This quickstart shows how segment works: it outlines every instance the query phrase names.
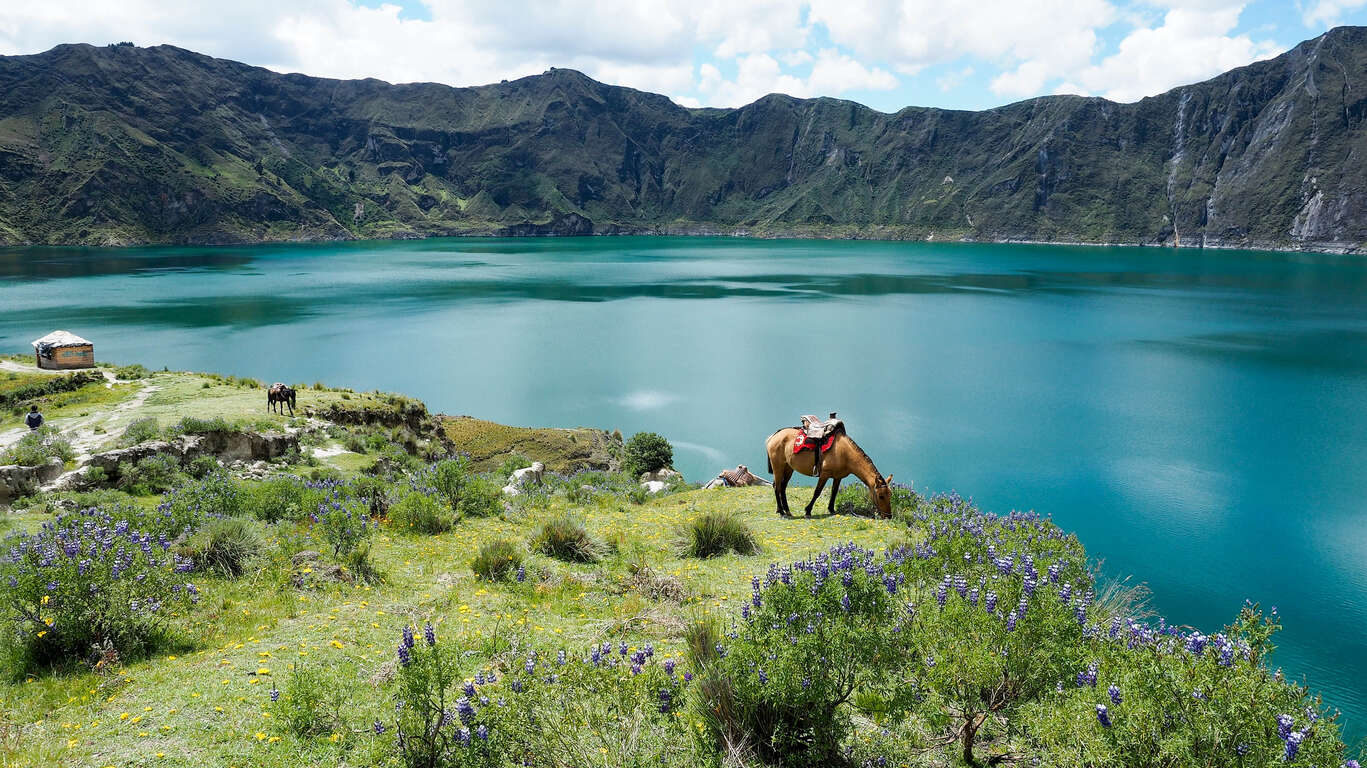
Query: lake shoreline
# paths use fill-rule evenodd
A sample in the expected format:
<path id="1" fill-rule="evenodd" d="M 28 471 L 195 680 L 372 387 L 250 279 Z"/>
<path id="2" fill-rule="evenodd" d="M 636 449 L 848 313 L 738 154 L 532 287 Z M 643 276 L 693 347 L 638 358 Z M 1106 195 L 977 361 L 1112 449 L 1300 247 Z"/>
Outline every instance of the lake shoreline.
<path id="1" fill-rule="evenodd" d="M 1339 255 L 1367 255 L 1367 243 L 1316 241 L 1296 245 L 1258 241 L 1207 241 L 1198 245 L 1174 245 L 1173 241 L 1132 240 L 1043 239 L 1020 237 L 983 237 L 953 233 L 937 237 L 934 231 L 881 229 L 851 231 L 802 229 L 758 230 L 742 227 L 727 228 L 705 226 L 623 227 L 614 224 L 601 231 L 582 231 L 582 227 L 568 227 L 562 231 L 558 229 L 561 219 L 541 224 L 527 222 L 497 228 L 430 232 L 402 231 L 384 235 L 342 238 L 326 236 L 310 236 L 279 238 L 193 238 L 174 240 L 143 240 L 47 243 L 23 242 L 0 242 L 0 248 L 95 248 L 112 250 L 160 246 L 229 247 L 268 245 L 384 242 L 449 238 L 480 238 L 513 240 L 552 238 L 669 237 L 828 241 L 917 242 L 1088 247 L 1152 248 L 1197 251 L 1206 250 L 1258 251 Z"/>

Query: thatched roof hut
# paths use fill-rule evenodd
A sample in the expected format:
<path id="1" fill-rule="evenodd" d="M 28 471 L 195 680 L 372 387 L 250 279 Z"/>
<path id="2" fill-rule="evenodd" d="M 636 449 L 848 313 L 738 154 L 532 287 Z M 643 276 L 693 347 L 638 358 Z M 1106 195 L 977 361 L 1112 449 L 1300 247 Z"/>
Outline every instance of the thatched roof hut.
<path id="1" fill-rule="evenodd" d="M 92 342 L 64 330 L 57 330 L 32 342 L 35 352 L 37 367 L 45 369 L 69 369 L 94 367 L 95 361 Z"/>

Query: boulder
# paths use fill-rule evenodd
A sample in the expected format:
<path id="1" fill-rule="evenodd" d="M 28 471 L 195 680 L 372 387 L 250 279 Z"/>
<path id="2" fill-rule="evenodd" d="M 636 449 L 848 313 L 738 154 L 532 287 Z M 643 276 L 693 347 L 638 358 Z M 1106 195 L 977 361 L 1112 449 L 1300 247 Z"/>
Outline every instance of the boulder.
<path id="1" fill-rule="evenodd" d="M 85 467 L 101 467 L 111 483 L 119 478 L 122 467 L 133 465 L 142 460 L 157 455 L 170 455 L 183 463 L 205 455 L 213 456 L 231 466 L 241 466 L 249 462 L 266 462 L 298 449 L 298 435 L 273 431 L 263 433 L 227 431 L 183 436 L 172 441 L 151 441 L 127 448 L 113 450 L 91 455 L 84 462 Z"/>
<path id="2" fill-rule="evenodd" d="M 516 470 L 510 475 L 509 480 L 502 490 L 505 495 L 512 496 L 520 495 L 522 488 L 529 485 L 540 485 L 544 479 L 545 465 L 538 461 L 529 466 Z"/>
<path id="3" fill-rule="evenodd" d="M 652 472 L 642 473 L 638 480 L 642 483 L 653 482 L 668 482 L 682 477 L 680 473 L 671 468 L 662 468 Z"/>
<path id="4" fill-rule="evenodd" d="M 646 489 L 649 494 L 656 494 L 664 490 L 668 485 L 664 482 L 656 480 L 652 480 L 641 483 L 642 487 Z"/>
<path id="5" fill-rule="evenodd" d="M 53 457 L 45 464 L 33 467 L 14 465 L 0 466 L 0 503 L 7 504 L 16 498 L 37 492 L 43 485 L 53 482 L 62 474 L 64 464 L 61 459 Z"/>

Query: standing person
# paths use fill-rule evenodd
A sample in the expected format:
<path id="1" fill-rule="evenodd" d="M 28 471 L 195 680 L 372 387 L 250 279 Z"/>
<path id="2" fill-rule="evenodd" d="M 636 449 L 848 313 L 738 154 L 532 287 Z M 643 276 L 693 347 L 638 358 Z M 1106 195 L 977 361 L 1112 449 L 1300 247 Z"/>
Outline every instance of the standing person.
<path id="1" fill-rule="evenodd" d="M 38 405 L 34 404 L 26 417 L 25 422 L 31 431 L 36 431 L 44 424 L 44 417 L 39 411 Z"/>

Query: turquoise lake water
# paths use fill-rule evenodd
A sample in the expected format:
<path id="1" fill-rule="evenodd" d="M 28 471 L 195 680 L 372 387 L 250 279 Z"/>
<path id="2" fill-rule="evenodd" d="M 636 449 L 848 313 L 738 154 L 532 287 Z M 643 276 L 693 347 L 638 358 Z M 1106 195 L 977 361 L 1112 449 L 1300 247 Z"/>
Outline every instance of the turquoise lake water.
<path id="1" fill-rule="evenodd" d="M 0 249 L 0 351 L 27 353 L 29 341 L 57 327 L 91 338 L 100 359 L 409 393 L 437 410 L 522 425 L 656 430 L 673 440 L 678 468 L 697 482 L 739 462 L 763 470 L 763 438 L 803 414 L 838 411 L 883 472 L 926 491 L 957 490 L 990 511 L 1037 509 L 1079 536 L 1107 574 L 1149 584 L 1155 607 L 1171 621 L 1216 631 L 1248 598 L 1279 609 L 1286 625 L 1274 660 L 1343 710 L 1350 739 L 1367 733 L 1367 258 L 1159 249 L 677 238 L 589 238 L 520 240 L 444 240 L 230 248 Z"/>

